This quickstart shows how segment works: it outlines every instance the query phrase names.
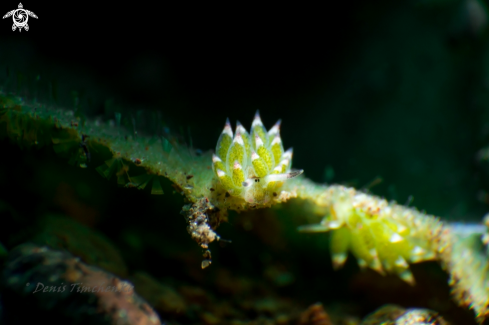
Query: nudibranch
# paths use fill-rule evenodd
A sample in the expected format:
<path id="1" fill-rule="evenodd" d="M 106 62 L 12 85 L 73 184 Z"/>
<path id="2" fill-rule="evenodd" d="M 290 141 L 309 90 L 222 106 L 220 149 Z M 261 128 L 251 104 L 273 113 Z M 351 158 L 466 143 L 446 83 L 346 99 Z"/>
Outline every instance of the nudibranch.
<path id="1" fill-rule="evenodd" d="M 278 192 L 286 180 L 302 174 L 303 170 L 291 171 L 292 155 L 292 148 L 284 151 L 280 133 L 280 119 L 268 132 L 265 128 L 257 110 L 249 134 L 238 120 L 234 136 L 229 119 L 225 122 L 225 126 L 218 140 L 215 153 L 212 158 L 213 169 L 223 188 L 233 197 L 240 197 L 250 204 L 268 204 Z"/>
<path id="2" fill-rule="evenodd" d="M 393 203 L 389 203 L 384 199 L 341 186 L 331 186 L 324 195 L 324 203 L 328 206 L 330 211 L 319 224 L 307 225 L 299 227 L 300 232 L 331 232 L 330 247 L 334 268 L 339 268 L 345 263 L 349 250 L 355 256 L 361 268 L 370 267 L 381 274 L 394 273 L 411 285 L 415 283 L 414 278 L 409 268 L 409 263 L 415 263 L 435 259 L 437 255 L 437 249 L 432 240 L 441 229 L 441 223 L 436 218 L 424 214 L 414 209 L 401 206 Z"/>

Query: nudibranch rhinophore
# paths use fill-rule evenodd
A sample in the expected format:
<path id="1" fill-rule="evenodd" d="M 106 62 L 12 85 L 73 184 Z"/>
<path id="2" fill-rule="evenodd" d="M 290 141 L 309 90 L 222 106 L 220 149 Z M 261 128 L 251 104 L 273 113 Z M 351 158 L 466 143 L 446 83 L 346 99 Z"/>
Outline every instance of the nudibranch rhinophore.
<path id="1" fill-rule="evenodd" d="M 286 180 L 302 174 L 303 170 L 291 171 L 292 153 L 292 148 L 284 151 L 280 133 L 280 120 L 267 132 L 257 111 L 253 121 L 250 134 L 238 120 L 234 137 L 229 119 L 228 118 L 217 143 L 216 152 L 213 156 L 213 169 L 215 174 L 224 188 L 231 196 L 243 198 L 248 203 L 266 204 L 272 200 Z"/>

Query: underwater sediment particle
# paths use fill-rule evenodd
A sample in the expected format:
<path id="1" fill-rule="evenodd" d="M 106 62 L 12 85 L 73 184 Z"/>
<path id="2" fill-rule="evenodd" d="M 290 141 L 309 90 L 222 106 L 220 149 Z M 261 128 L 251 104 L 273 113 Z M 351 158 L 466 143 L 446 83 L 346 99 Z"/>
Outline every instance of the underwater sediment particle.
<path id="1" fill-rule="evenodd" d="M 303 170 L 291 171 L 292 147 L 285 152 L 280 135 L 280 120 L 268 131 L 264 128 L 258 110 L 253 121 L 250 134 L 238 121 L 234 135 L 228 118 L 218 141 L 212 163 L 215 175 L 226 192 L 233 197 L 243 199 L 247 204 L 256 205 L 268 205 L 277 195 L 286 180 L 290 179 L 302 174 Z"/>
<path id="2" fill-rule="evenodd" d="M 445 320 L 434 311 L 426 309 L 405 309 L 396 305 L 387 305 L 380 308 L 376 311 L 365 318 L 360 325 L 380 325 L 378 324 L 387 325 L 450 325 Z"/>
<path id="3" fill-rule="evenodd" d="M 202 270 L 211 264 L 211 253 L 209 249 L 209 244 L 215 240 L 219 241 L 221 238 L 213 229 L 218 226 L 222 217 L 219 210 L 212 205 L 207 198 L 202 198 L 195 203 L 186 205 L 182 209 L 181 213 L 185 218 L 188 225 L 187 230 L 193 240 L 197 242 L 205 251 L 203 255 L 204 259 L 201 264 Z"/>
<path id="4" fill-rule="evenodd" d="M 2 276 L 1 283 L 5 307 L 5 320 L 7 324 L 30 324 L 37 323 L 41 320 L 48 320 L 52 324 L 124 324 L 157 325 L 161 324 L 159 317 L 147 303 L 135 293 L 132 284 L 99 268 L 85 264 L 78 258 L 65 251 L 52 250 L 47 247 L 28 243 L 18 246 L 11 251 L 5 264 Z"/>

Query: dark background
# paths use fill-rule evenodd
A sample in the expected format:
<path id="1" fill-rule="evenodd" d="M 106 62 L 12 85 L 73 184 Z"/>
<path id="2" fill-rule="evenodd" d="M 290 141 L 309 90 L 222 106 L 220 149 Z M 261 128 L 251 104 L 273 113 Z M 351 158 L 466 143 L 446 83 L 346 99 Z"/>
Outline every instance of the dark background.
<path id="1" fill-rule="evenodd" d="M 260 109 L 265 124 L 269 127 L 280 117 L 283 121 L 282 133 L 285 147 L 294 146 L 294 166 L 304 169 L 307 176 L 318 182 L 346 183 L 362 188 L 378 177 L 384 180 L 371 191 L 403 203 L 412 195 L 414 205 L 431 213 L 454 219 L 479 220 L 485 209 L 486 176 L 476 158 L 477 151 L 488 144 L 487 103 L 487 32 L 485 23 L 476 23 L 488 19 L 483 0 L 478 10 L 470 10 L 471 1 L 434 1 L 337 1 L 324 7 L 231 5 L 227 6 L 183 4 L 179 7 L 154 3 L 110 4 L 51 4 L 36 2 L 24 3 L 24 8 L 35 12 L 40 19 L 29 18 L 31 30 L 12 33 L 10 18 L 1 21 L 0 58 L 2 65 L 24 72 L 24 84 L 39 75 L 42 80 L 57 84 L 57 104 L 68 107 L 72 105 L 71 90 L 79 91 L 87 115 L 103 115 L 105 100 L 112 99 L 118 104 L 132 108 L 161 110 L 174 129 L 189 128 L 193 145 L 204 150 L 213 148 L 226 117 L 249 126 L 255 110 Z M 14 9 L 18 4 L 3 2 L 2 11 Z"/>

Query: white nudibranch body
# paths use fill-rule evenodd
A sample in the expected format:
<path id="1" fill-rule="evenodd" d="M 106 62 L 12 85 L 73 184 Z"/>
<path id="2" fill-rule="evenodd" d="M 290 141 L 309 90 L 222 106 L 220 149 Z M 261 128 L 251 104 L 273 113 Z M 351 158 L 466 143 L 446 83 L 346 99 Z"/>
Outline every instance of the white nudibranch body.
<path id="1" fill-rule="evenodd" d="M 242 197 L 247 203 L 267 203 L 276 195 L 280 188 L 286 180 L 302 174 L 303 170 L 291 171 L 292 153 L 292 148 L 284 151 L 280 133 L 280 120 L 267 132 L 257 110 L 250 133 L 238 122 L 234 136 L 228 119 L 220 136 L 212 159 L 214 172 L 221 184 L 231 196 Z"/>

